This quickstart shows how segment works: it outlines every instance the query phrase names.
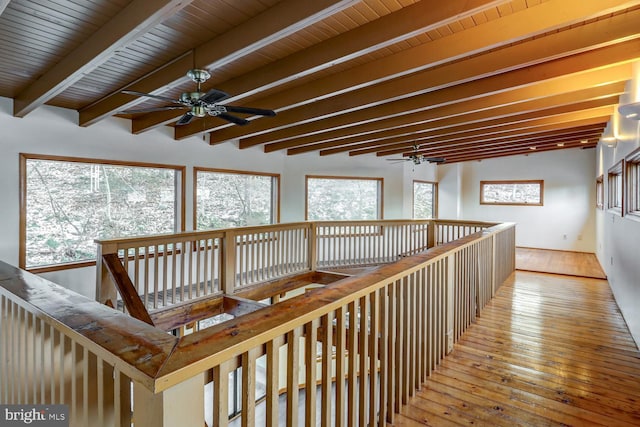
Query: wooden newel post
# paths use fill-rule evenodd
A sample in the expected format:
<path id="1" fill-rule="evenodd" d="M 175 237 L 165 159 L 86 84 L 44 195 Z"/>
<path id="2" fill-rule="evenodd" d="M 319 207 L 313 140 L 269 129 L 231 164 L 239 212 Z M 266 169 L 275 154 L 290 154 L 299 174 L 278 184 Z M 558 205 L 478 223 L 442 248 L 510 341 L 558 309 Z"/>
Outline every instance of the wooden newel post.
<path id="1" fill-rule="evenodd" d="M 317 230 L 316 223 L 308 223 L 308 230 L 308 266 L 310 271 L 315 271 L 317 268 Z"/>
<path id="2" fill-rule="evenodd" d="M 134 382 L 134 395 L 133 426 L 138 427 L 154 427 L 199 426 L 205 426 L 204 401 L 204 386 L 205 378 L 203 372 L 170 388 L 158 393 L 154 393 L 144 386 Z"/>
<path id="3" fill-rule="evenodd" d="M 222 270 L 220 276 L 222 282 L 220 288 L 224 294 L 230 295 L 234 293 L 236 278 L 236 234 L 230 230 L 227 230 L 223 239 L 222 240 Z"/>
<path id="4" fill-rule="evenodd" d="M 430 221 L 427 226 L 427 248 L 431 248 L 435 247 L 436 243 L 435 235 L 436 231 L 436 225 L 434 221 Z"/>
<path id="5" fill-rule="evenodd" d="M 117 291 L 116 286 L 103 261 L 103 255 L 117 253 L 117 246 L 114 244 L 110 244 L 107 242 L 103 242 L 96 240 L 97 248 L 96 271 L 96 301 L 115 308 L 117 303 Z"/>

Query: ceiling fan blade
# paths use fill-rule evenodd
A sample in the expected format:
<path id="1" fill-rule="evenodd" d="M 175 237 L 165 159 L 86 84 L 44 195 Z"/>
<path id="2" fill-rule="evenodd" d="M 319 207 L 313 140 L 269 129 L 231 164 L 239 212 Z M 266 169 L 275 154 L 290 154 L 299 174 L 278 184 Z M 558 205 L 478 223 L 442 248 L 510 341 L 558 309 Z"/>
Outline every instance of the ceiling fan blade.
<path id="1" fill-rule="evenodd" d="M 227 111 L 237 113 L 242 113 L 251 115 L 255 115 L 268 116 L 272 117 L 277 114 L 272 110 L 256 108 L 225 105 L 224 107 Z"/>
<path id="2" fill-rule="evenodd" d="M 119 113 L 124 114 L 133 114 L 144 113 L 162 111 L 170 110 L 183 109 L 189 108 L 190 107 L 182 106 L 166 106 L 164 107 L 145 108 L 139 109 L 134 109 L 122 111 Z"/>
<path id="3" fill-rule="evenodd" d="M 214 104 L 230 97 L 230 95 L 225 92 L 215 89 L 211 89 L 201 97 L 198 100 L 208 104 Z"/>
<path id="4" fill-rule="evenodd" d="M 406 158 L 395 158 L 393 159 L 387 159 L 385 160 L 392 161 L 408 161 L 412 159 Z"/>
<path id="5" fill-rule="evenodd" d="M 237 125 L 246 125 L 250 122 L 248 120 L 241 118 L 240 118 L 226 113 L 222 113 L 215 116 L 218 117 L 228 121 Z"/>
<path id="6" fill-rule="evenodd" d="M 176 122 L 176 125 L 184 125 L 188 124 L 192 121 L 195 116 L 190 112 L 190 111 L 186 113 Z"/>
<path id="7" fill-rule="evenodd" d="M 149 94 L 141 92 L 128 90 L 124 90 L 120 92 L 122 93 L 137 96 L 148 97 L 178 104 L 182 104 L 183 103 L 178 100 L 176 100 L 165 96 Z"/>
<path id="8" fill-rule="evenodd" d="M 447 160 L 445 158 L 437 157 L 426 157 L 422 159 L 430 163 L 443 163 Z"/>

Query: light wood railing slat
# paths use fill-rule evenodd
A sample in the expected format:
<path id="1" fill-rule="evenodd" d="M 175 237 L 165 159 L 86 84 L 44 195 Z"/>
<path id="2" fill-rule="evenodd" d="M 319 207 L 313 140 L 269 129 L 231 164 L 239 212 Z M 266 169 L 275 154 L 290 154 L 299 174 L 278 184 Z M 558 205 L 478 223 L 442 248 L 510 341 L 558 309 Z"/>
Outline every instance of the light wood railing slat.
<path id="1" fill-rule="evenodd" d="M 333 322 L 334 316 L 332 311 L 321 318 L 322 334 L 321 340 L 322 344 L 321 377 L 321 394 L 320 423 L 322 427 L 328 427 L 332 426 L 331 408 L 335 407 L 332 397 L 333 371 L 332 367 L 333 357 L 333 333 L 334 327 Z M 340 380 L 336 375 L 336 383 Z"/>
<path id="2" fill-rule="evenodd" d="M 316 370 L 318 327 L 318 320 L 316 319 L 304 325 L 305 337 L 305 383 L 305 427 L 316 427 L 316 414 L 317 410 L 316 405 L 316 392 L 317 388 L 316 383 Z"/>
<path id="3" fill-rule="evenodd" d="M 336 335 L 335 339 L 336 345 L 336 376 L 335 393 L 336 397 L 335 406 L 335 423 L 336 427 L 342 427 L 346 426 L 346 413 L 345 404 L 347 396 L 345 392 L 346 363 L 347 331 L 347 308 L 343 306 L 336 309 Z"/>
<path id="4" fill-rule="evenodd" d="M 296 327 L 289 332 L 287 336 L 287 394 L 286 423 L 287 427 L 297 427 L 299 423 L 298 411 L 299 395 L 298 389 L 299 383 L 299 373 L 298 369 L 300 357 L 300 338 L 302 334 L 301 327 Z"/>
<path id="5" fill-rule="evenodd" d="M 359 307 L 357 299 L 349 303 L 347 311 L 348 315 L 347 341 L 348 351 L 347 378 L 347 412 L 346 425 L 351 426 L 356 426 L 358 414 L 358 403 L 357 399 L 358 395 L 356 391 L 358 378 L 357 363 L 358 333 L 357 334 L 358 324 L 357 320 Z"/>
<path id="6" fill-rule="evenodd" d="M 279 379 L 280 357 L 280 348 L 285 340 L 281 337 L 277 337 L 267 343 L 266 348 L 267 357 L 266 368 L 266 427 L 278 427 L 279 423 Z"/>
<path id="7" fill-rule="evenodd" d="M 369 326 L 370 315 L 369 308 L 370 308 L 368 296 L 360 297 L 359 304 L 359 318 L 358 331 L 357 335 L 358 339 L 357 352 L 359 365 L 358 372 L 358 415 L 359 425 L 363 427 L 368 425 L 368 405 L 371 404 L 368 385 L 369 379 L 368 370 L 369 366 L 368 359 L 369 355 L 368 351 L 369 349 L 370 325 Z"/>

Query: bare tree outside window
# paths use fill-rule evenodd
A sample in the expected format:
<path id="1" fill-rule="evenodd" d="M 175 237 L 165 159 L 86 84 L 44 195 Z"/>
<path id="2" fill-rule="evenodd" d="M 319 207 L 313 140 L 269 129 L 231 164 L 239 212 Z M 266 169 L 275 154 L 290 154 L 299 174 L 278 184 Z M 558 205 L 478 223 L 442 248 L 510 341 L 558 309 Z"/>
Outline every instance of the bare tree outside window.
<path id="1" fill-rule="evenodd" d="M 413 190 L 413 218 L 418 218 L 422 219 L 433 218 L 437 216 L 436 208 L 437 204 L 436 200 L 437 196 L 437 183 L 433 182 L 419 181 L 414 181 Z"/>
<path id="2" fill-rule="evenodd" d="M 22 213 L 25 219 L 25 268 L 95 260 L 97 250 L 93 239 L 103 239 L 173 232 L 177 227 L 177 185 L 179 172 L 172 168 L 134 166 L 34 158 L 24 158 L 25 184 L 23 190 L 25 194 L 26 212 Z"/>
<path id="3" fill-rule="evenodd" d="M 307 202 L 306 219 L 311 220 L 368 220 L 381 219 L 382 179 L 376 178 L 352 178 L 330 177 L 319 177 L 307 176 Z"/>
<path id="4" fill-rule="evenodd" d="M 520 205 L 543 206 L 543 180 L 528 180 L 526 181 L 481 181 L 480 186 L 480 204 Z"/>
<path id="5" fill-rule="evenodd" d="M 231 172 L 217 170 L 195 169 L 196 191 L 195 199 L 196 227 L 200 230 L 271 224 L 277 221 L 277 197 L 278 175 Z"/>

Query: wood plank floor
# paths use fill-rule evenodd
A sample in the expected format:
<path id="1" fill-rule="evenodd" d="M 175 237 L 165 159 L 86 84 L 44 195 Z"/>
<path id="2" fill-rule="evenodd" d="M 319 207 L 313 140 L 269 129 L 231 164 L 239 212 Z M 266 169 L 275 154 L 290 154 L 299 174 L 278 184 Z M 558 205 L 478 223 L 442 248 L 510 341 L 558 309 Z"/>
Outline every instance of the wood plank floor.
<path id="1" fill-rule="evenodd" d="M 551 250 L 519 247 L 516 250 L 516 268 L 520 270 L 551 273 L 595 278 L 606 279 L 606 276 L 595 254 L 589 253 Z"/>
<path id="2" fill-rule="evenodd" d="M 393 426 L 458 426 L 463 425 L 486 426 L 640 426 L 640 354 L 620 314 L 607 282 L 603 280 L 517 271 L 502 287 L 484 311 L 476 324 L 472 325 L 435 373 L 396 418 Z"/>

